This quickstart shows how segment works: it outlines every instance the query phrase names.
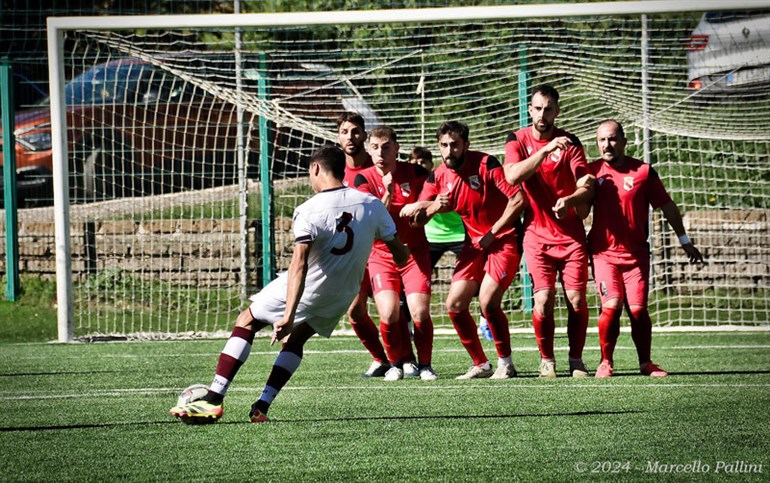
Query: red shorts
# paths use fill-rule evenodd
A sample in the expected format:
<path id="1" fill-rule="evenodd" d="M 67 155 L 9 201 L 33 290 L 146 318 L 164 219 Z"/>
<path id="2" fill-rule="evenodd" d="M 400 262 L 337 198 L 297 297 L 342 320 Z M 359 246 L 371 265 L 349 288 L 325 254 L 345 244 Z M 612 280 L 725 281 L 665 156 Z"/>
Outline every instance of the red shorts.
<path id="1" fill-rule="evenodd" d="M 633 264 L 624 264 L 614 263 L 598 254 L 592 257 L 594 277 L 599 294 L 603 303 L 613 298 L 625 299 L 629 306 L 647 306 L 648 296 L 649 266 L 649 259 L 642 259 Z"/>
<path id="2" fill-rule="evenodd" d="M 535 292 L 546 289 L 554 290 L 557 272 L 561 273 L 562 284 L 564 289 L 585 292 L 588 278 L 588 258 L 585 245 L 579 242 L 575 242 L 568 244 L 544 244 L 533 242 L 528 242 L 525 238 L 524 245 L 525 259 Z"/>
<path id="3" fill-rule="evenodd" d="M 481 285 L 485 273 L 492 277 L 498 285 L 508 289 L 519 269 L 520 255 L 518 251 L 515 237 L 512 236 L 497 240 L 486 250 L 482 250 L 475 247 L 470 243 L 466 243 L 457 261 L 451 282 L 462 280 L 472 280 Z"/>
<path id="4" fill-rule="evenodd" d="M 392 257 L 385 258 L 373 251 L 368 262 L 368 268 L 372 290 L 375 295 L 384 290 L 391 290 L 399 293 L 403 290 L 407 295 L 413 293 L 431 294 L 431 279 L 432 271 L 429 251 L 425 249 L 411 254 L 405 266 L 399 267 L 393 262 Z"/>

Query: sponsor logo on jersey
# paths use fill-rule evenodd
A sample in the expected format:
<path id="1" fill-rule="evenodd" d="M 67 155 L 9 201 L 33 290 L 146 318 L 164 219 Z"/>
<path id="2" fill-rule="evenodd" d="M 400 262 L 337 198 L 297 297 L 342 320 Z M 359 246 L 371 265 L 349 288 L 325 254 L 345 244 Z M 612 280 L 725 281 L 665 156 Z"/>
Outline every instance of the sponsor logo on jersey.
<path id="1" fill-rule="evenodd" d="M 349 187 L 349 183 L 346 179 L 345 181 L 344 179 L 343 184 L 345 187 Z"/>
<path id="2" fill-rule="evenodd" d="M 400 185 L 399 185 L 402 192 L 407 197 L 411 195 L 411 187 L 409 182 L 407 182 Z"/>
<path id="3" fill-rule="evenodd" d="M 562 154 L 562 153 L 561 149 L 557 149 L 549 155 L 549 158 L 552 162 L 557 163 L 561 160 Z"/>
<path id="4" fill-rule="evenodd" d="M 478 191 L 481 185 L 478 175 L 473 175 L 468 178 L 469 184 L 472 189 Z"/>
<path id="5" fill-rule="evenodd" d="M 623 186 L 626 191 L 630 191 L 633 189 L 634 185 L 634 178 L 630 176 L 627 176 L 623 178 Z"/>
<path id="6" fill-rule="evenodd" d="M 527 154 L 530 155 L 531 155 L 531 154 L 533 150 L 534 149 L 530 146 L 526 146 Z"/>

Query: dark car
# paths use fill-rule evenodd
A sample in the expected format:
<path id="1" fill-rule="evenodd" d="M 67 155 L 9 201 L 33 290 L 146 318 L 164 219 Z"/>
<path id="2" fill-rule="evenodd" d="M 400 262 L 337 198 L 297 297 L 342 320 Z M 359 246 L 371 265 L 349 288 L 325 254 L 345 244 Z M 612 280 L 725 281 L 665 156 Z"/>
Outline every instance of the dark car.
<path id="1" fill-rule="evenodd" d="M 212 75 L 228 75 L 229 86 L 233 84 L 234 66 L 231 55 L 198 59 L 196 75 L 205 82 L 191 82 L 159 66 L 137 58 L 126 58 L 98 65 L 80 74 L 65 85 L 67 116 L 71 197 L 76 200 L 93 200 L 161 193 L 236 183 L 237 113 L 234 88 L 213 94 L 219 88 Z M 246 145 L 252 154 L 250 175 L 255 177 L 257 161 L 253 156 L 259 149 L 257 122 L 260 101 L 283 114 L 287 122 L 271 126 L 269 140 L 273 152 L 271 170 L 275 176 L 297 176 L 304 173 L 302 155 L 325 140 L 318 133 L 304 132 L 301 123 L 333 129 L 335 116 L 343 110 L 354 110 L 362 114 L 371 126 L 380 123 L 370 106 L 334 72 L 323 64 L 288 63 L 278 66 L 272 64 L 268 84 L 269 100 L 258 100 L 260 63 L 244 61 L 242 90 L 248 110 L 245 114 Z M 17 187 L 22 204 L 30 205 L 50 203 L 52 192 L 51 118 L 47 99 L 39 107 L 19 112 L 15 118 Z M 290 129 L 292 118 L 301 121 Z"/>

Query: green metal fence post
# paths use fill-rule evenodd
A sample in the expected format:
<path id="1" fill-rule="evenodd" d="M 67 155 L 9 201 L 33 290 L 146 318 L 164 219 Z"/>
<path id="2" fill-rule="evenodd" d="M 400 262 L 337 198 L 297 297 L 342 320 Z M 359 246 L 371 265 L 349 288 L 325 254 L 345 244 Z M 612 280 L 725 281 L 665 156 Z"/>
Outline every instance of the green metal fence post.
<path id="1" fill-rule="evenodd" d="M 519 117 L 519 127 L 523 128 L 527 126 L 529 122 L 528 107 L 528 75 L 526 55 L 526 48 L 522 48 L 520 52 L 520 70 L 518 76 L 518 95 Z M 522 256 L 520 273 L 522 278 L 522 289 L 523 309 L 526 314 L 531 314 L 533 309 L 533 289 L 524 258 Z"/>
<path id="2" fill-rule="evenodd" d="M 2 58 L 0 62 L 0 108 L 2 112 L 3 140 L 3 172 L 6 239 L 6 299 L 10 301 L 16 301 L 20 290 L 19 267 L 18 229 L 17 216 L 16 167 L 15 154 L 13 83 L 12 68 L 7 58 Z"/>
<path id="3" fill-rule="evenodd" d="M 274 258 L 273 205 L 272 180 L 270 171 L 269 130 L 267 118 L 263 116 L 259 116 L 258 126 L 259 138 L 261 196 L 262 226 L 262 250 L 263 268 L 262 274 L 263 287 L 274 278 Z M 263 52 L 260 56 L 260 65 L 258 81 L 258 96 L 260 101 L 268 101 L 269 91 L 268 80 L 266 76 L 266 57 Z"/>

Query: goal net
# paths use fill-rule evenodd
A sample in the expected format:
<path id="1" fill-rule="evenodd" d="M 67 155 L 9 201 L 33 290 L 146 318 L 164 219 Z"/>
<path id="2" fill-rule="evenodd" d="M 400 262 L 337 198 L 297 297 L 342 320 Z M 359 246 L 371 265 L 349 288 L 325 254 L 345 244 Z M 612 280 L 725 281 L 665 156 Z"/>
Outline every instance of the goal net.
<path id="1" fill-rule="evenodd" d="M 625 124 L 630 154 L 653 164 L 684 215 L 687 231 L 708 260 L 703 266 L 689 265 L 676 237 L 657 213 L 651 220 L 652 272 L 650 294 L 652 319 L 659 326 L 766 326 L 768 319 L 770 169 L 770 100 L 768 11 L 728 9 L 758 6 L 759 2 L 725 2 L 719 17 L 682 2 L 661 12 L 662 2 L 631 2 L 635 10 L 622 12 L 622 1 L 579 11 L 572 5 L 354 12 L 305 14 L 179 17 L 56 19 L 62 47 L 50 61 L 63 69 L 57 86 L 66 105 L 67 155 L 57 172 L 68 171 L 69 189 L 57 199 L 71 242 L 56 241 L 68 251 L 68 273 L 72 305 L 59 314 L 71 320 L 69 335 L 186 335 L 228 331 L 247 294 L 255 292 L 277 270 L 287 268 L 291 253 L 291 212 L 311 194 L 305 175 L 309 153 L 322 143 L 336 143 L 336 116 L 344 110 L 362 113 L 369 129 L 381 123 L 395 127 L 405 160 L 413 146 L 427 146 L 439 158 L 434 131 L 443 120 L 456 119 L 469 124 L 472 148 L 502 157 L 507 133 L 527 123 L 528 90 L 545 81 L 560 89 L 562 110 L 556 124 L 580 137 L 589 157 L 596 159 L 595 130 L 601 119 L 614 118 Z M 451 328 L 443 307 L 454 259 L 446 255 L 435 274 L 432 313 L 437 326 Z M 527 298 L 519 276 L 503 302 L 514 327 L 528 327 Z M 730 18 L 753 22 L 750 32 L 734 30 Z M 589 281 L 589 305 L 598 308 L 594 285 Z M 64 122 L 64 111 L 54 109 L 54 125 Z M 556 324 L 566 323 L 562 306 Z"/>

